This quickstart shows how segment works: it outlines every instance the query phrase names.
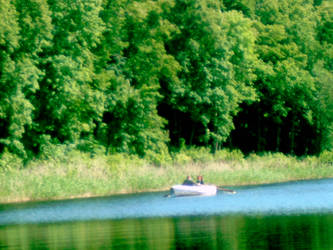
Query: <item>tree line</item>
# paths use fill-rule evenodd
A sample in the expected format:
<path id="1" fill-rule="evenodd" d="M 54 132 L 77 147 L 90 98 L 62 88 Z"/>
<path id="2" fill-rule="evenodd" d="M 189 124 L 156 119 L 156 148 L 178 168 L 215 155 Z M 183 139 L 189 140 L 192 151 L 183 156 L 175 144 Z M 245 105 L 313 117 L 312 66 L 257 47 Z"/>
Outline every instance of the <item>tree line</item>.
<path id="1" fill-rule="evenodd" d="M 90 150 L 95 147 L 102 147 L 105 153 L 122 152 L 144 156 L 148 153 L 160 153 L 185 145 L 202 145 L 215 150 L 225 147 L 239 148 L 245 152 L 269 150 L 295 154 L 315 154 L 332 147 L 333 95 L 332 78 L 333 57 L 332 2 L 316 0 L 126 0 L 0 0 L 0 131 L 0 154 L 8 152 L 25 159 L 40 155 L 49 145 L 70 144 L 81 150 Z"/>

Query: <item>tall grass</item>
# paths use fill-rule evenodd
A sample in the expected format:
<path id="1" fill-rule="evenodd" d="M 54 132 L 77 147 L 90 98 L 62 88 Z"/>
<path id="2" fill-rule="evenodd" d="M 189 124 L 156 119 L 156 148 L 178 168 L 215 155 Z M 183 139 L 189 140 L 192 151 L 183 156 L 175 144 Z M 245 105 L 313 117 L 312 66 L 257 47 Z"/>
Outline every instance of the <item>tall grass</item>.
<path id="1" fill-rule="evenodd" d="M 266 153 L 262 155 L 252 154 L 246 157 L 239 151 L 221 150 L 212 155 L 206 148 L 189 148 L 172 154 L 167 161 L 163 155 L 163 164 L 157 159 L 149 160 L 125 154 L 116 154 L 110 155 L 83 153 L 75 150 L 71 150 L 57 157 L 43 157 L 32 161 L 25 165 L 13 156 L 8 154 L 0 160 L 0 202 L 9 202 L 45 199 L 62 199 L 78 197 L 100 196 L 119 193 L 136 192 L 158 190 L 167 190 L 171 185 L 182 182 L 186 175 L 194 176 L 203 175 L 205 182 L 223 186 L 242 185 L 281 182 L 293 180 L 313 179 L 333 177 L 333 152 L 324 152 L 318 157 L 308 157 L 298 158 L 277 153 Z"/>

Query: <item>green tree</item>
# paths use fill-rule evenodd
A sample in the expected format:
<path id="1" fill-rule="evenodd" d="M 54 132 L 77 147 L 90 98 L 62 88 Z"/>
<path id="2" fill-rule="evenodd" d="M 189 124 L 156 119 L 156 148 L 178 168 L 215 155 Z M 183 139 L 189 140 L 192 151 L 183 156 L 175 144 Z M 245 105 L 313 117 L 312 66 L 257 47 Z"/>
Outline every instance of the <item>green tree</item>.
<path id="1" fill-rule="evenodd" d="M 136 153 L 142 156 L 149 152 L 161 152 L 166 151 L 167 133 L 163 130 L 166 121 L 157 114 L 157 104 L 161 97 L 158 91 L 161 78 L 175 78 L 178 65 L 171 56 L 167 55 L 164 46 L 164 41 L 176 28 L 163 18 L 163 9 L 168 7 L 169 3 L 162 1 L 119 1 L 105 1 L 102 17 L 107 27 L 99 54 L 103 55 L 99 64 L 99 81 L 105 95 L 105 109 L 103 122 L 100 126 L 99 137 L 109 149 L 122 152 Z"/>
<path id="2" fill-rule="evenodd" d="M 26 159 L 26 150 L 30 145 L 30 141 L 24 142 L 28 130 L 33 126 L 33 113 L 35 109 L 32 102 L 35 100 L 35 94 L 39 87 L 39 81 L 44 74 L 39 68 L 40 60 L 39 55 L 50 43 L 52 26 L 50 24 L 50 19 L 47 4 L 43 1 L 34 0 L 30 1 L 23 1 L 17 0 L 12 2 L 4 1 L 1 4 L 1 16 L 5 21 L 0 29 L 2 33 L 1 59 L 1 78 L 0 83 L 2 91 L 1 92 L 0 104 L 2 124 L 3 138 L 1 142 L 9 151 L 17 154 Z"/>
<path id="3" fill-rule="evenodd" d="M 239 133 L 238 142 L 248 129 L 247 134 L 256 134 L 256 150 L 274 150 L 302 154 L 320 152 L 320 147 L 315 146 L 321 144 L 316 138 L 324 139 L 318 132 L 318 117 L 318 109 L 320 105 L 318 101 L 319 87 L 317 77 L 312 73 L 320 55 L 319 44 L 316 39 L 317 17 L 312 2 L 300 0 L 292 2 L 286 1 L 269 1 L 263 0 L 257 2 L 255 12 L 257 20 L 255 26 L 258 32 L 256 51 L 264 64 L 257 68 L 256 72 L 257 76 L 256 87 L 260 101 L 249 106 L 244 106 L 244 111 L 237 120 L 248 120 L 250 129 L 242 128 L 243 132 Z"/>
<path id="4" fill-rule="evenodd" d="M 14 5 L 10 2 L 5 0 L 0 0 L 0 18 L 3 20 L 0 25 L 0 89 L 1 87 L 0 96 L 0 149 L 2 153 L 4 148 L 10 147 L 15 144 L 14 148 L 10 148 L 10 150 L 16 150 L 23 151 L 23 147 L 19 142 L 22 132 L 15 133 L 16 130 L 15 123 L 17 124 L 15 116 L 16 111 L 15 108 L 19 109 L 18 105 L 13 105 L 13 100 L 16 96 L 16 84 L 12 79 L 14 78 L 16 65 L 14 60 L 12 58 L 14 51 L 19 47 L 19 26 L 17 22 L 17 13 Z M 24 121 L 18 121 L 18 127 L 22 129 L 25 123 Z M 24 103 L 23 105 L 22 104 L 24 110 Z"/>
<path id="5" fill-rule="evenodd" d="M 255 0 L 224 0 L 222 1 L 223 5 L 223 9 L 226 11 L 234 10 L 241 11 L 245 16 L 249 17 L 254 18 L 254 13 L 256 2 Z"/>
<path id="6" fill-rule="evenodd" d="M 316 36 L 319 43 L 317 51 L 318 59 L 312 70 L 313 75 L 315 79 L 318 92 L 317 98 L 318 98 L 316 126 L 319 132 L 318 140 L 316 142 L 322 150 L 325 149 L 333 149 L 333 89 L 332 87 L 333 71 L 333 7 L 332 2 L 328 1 L 322 1 L 320 5 L 318 6 L 316 11 L 317 17 Z"/>
<path id="7" fill-rule="evenodd" d="M 52 23 L 54 27 L 53 32 L 52 47 L 44 52 L 45 59 L 40 67 L 45 71 L 45 75 L 40 84 L 40 88 L 37 94 L 39 103 L 36 115 L 37 126 L 35 128 L 36 133 L 39 135 L 37 144 L 43 144 L 44 142 L 61 143 L 68 142 L 73 143 L 77 143 L 80 138 L 88 137 L 93 133 L 96 122 L 100 121 L 104 110 L 103 100 L 103 95 L 95 84 L 95 65 L 96 57 L 93 52 L 100 42 L 101 37 L 104 30 L 104 25 L 99 15 L 101 11 L 102 1 L 74 1 L 63 0 L 59 1 L 48 1 L 51 13 Z"/>
<path id="8" fill-rule="evenodd" d="M 252 83 L 255 78 L 253 71 L 257 62 L 257 58 L 254 52 L 255 40 L 255 33 L 253 29 L 251 20 L 236 11 L 222 12 L 219 1 L 205 1 L 177 1 L 174 7 L 170 10 L 169 19 L 179 28 L 179 32 L 167 43 L 168 52 L 174 56 L 181 66 L 181 70 L 179 74 L 179 82 L 168 82 L 163 86 L 164 104 L 164 112 L 169 119 L 171 131 L 176 139 L 184 136 L 188 144 L 201 143 L 213 145 L 213 148 L 219 147 L 226 139 L 233 128 L 233 117 L 237 112 L 240 103 L 254 100 L 255 94 Z M 168 116 L 167 112 L 174 114 Z"/>

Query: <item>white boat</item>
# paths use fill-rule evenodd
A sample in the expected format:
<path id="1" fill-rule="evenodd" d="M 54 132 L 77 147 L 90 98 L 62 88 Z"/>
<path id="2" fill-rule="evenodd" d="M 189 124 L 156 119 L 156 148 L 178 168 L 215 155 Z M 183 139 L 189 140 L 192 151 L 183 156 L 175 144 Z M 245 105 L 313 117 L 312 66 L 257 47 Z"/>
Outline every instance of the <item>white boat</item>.
<path id="1" fill-rule="evenodd" d="M 218 188 L 214 185 L 176 185 L 172 186 L 170 191 L 172 195 L 179 196 L 191 196 L 195 195 L 210 196 L 216 195 L 217 189 Z"/>

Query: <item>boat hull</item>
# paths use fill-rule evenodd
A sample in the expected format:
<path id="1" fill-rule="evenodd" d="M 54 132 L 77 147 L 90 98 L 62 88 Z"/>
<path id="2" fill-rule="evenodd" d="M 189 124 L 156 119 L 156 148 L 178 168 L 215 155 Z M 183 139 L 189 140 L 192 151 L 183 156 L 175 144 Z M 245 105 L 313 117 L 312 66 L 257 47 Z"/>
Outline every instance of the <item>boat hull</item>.
<path id="1" fill-rule="evenodd" d="M 176 196 L 191 196 L 195 195 L 206 196 L 211 196 L 216 195 L 217 189 L 215 185 L 195 185 L 191 186 L 189 185 L 173 185 L 171 189 L 171 193 Z"/>

